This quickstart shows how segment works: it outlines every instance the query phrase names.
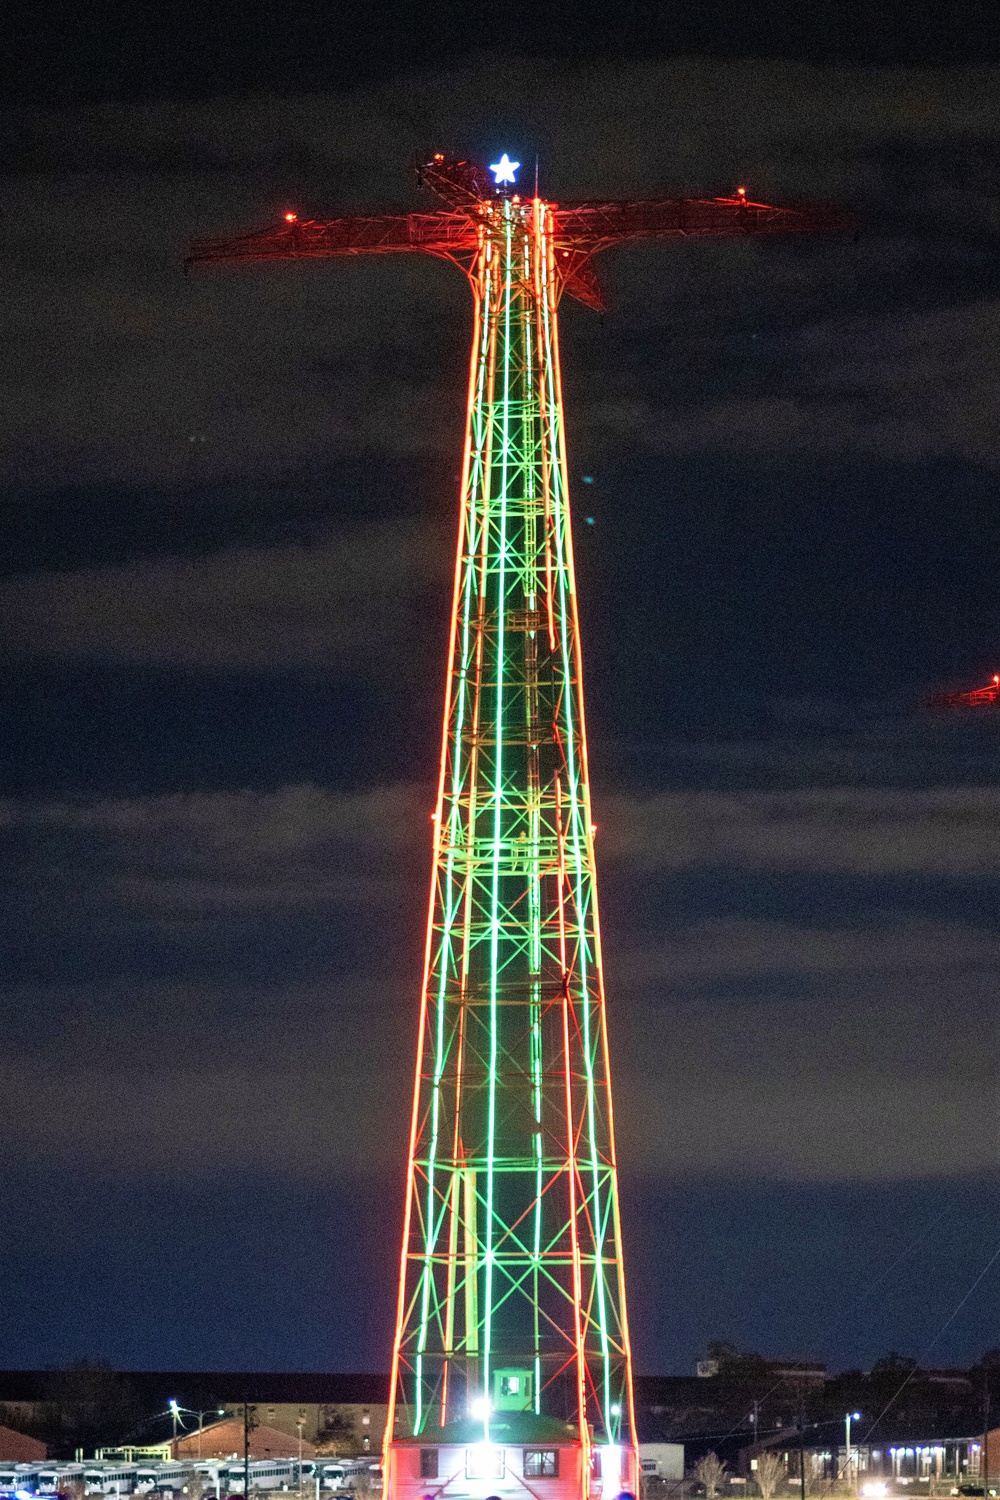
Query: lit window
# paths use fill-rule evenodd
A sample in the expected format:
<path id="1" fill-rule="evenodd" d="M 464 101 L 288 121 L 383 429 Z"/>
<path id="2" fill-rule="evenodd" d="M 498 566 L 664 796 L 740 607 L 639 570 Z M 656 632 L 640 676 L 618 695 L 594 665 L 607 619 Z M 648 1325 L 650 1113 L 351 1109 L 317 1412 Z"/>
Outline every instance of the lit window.
<path id="1" fill-rule="evenodd" d="M 500 1478 L 504 1476 L 504 1451 L 487 1442 L 468 1448 L 466 1455 L 466 1478 L 487 1479 Z"/>
<path id="2" fill-rule="evenodd" d="M 525 1450 L 523 1457 L 523 1476 L 528 1477 L 558 1477 L 559 1472 L 558 1457 L 558 1450 Z"/>

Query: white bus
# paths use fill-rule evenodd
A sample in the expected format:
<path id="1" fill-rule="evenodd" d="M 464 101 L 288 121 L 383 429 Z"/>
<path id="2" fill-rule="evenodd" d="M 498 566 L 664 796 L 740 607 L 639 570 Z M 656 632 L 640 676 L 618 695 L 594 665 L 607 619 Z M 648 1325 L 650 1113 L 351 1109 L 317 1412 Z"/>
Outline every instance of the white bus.
<path id="1" fill-rule="evenodd" d="M 136 1465 L 119 1465 L 111 1463 L 85 1465 L 83 1472 L 83 1480 L 86 1494 L 102 1494 L 108 1496 L 131 1494 L 135 1484 L 136 1472 Z"/>
<path id="2" fill-rule="evenodd" d="M 84 1482 L 84 1465 L 66 1462 L 55 1465 L 39 1465 L 36 1475 L 36 1495 L 50 1495 L 66 1489 L 72 1484 Z"/>
<path id="3" fill-rule="evenodd" d="M 289 1490 L 296 1487 L 297 1459 L 276 1459 L 272 1460 L 252 1460 L 249 1465 L 249 1490 Z M 243 1462 L 237 1460 L 220 1467 L 220 1482 L 224 1471 L 226 1489 L 230 1495 L 242 1494 L 244 1490 L 245 1474 Z"/>
<path id="4" fill-rule="evenodd" d="M 36 1465 L 21 1463 L 0 1464 L 0 1491 L 25 1494 L 32 1494 L 36 1493 L 37 1475 Z"/>

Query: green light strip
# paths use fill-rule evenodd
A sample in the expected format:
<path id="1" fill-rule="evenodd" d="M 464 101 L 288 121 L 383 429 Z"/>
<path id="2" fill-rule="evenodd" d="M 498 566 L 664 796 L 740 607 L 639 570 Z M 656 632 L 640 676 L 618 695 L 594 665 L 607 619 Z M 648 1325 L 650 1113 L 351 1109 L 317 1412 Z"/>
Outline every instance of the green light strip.
<path id="1" fill-rule="evenodd" d="M 594 878 L 581 841 L 581 817 L 590 813 L 582 801 L 576 755 L 576 732 L 573 716 L 573 679 L 574 655 L 567 636 L 572 617 L 570 603 L 566 596 L 568 567 L 559 570 L 561 632 L 560 641 L 564 681 L 564 709 L 567 727 L 565 749 L 570 796 L 572 842 L 579 938 L 577 952 L 579 971 L 580 1014 L 586 1081 L 586 1106 L 594 1204 L 591 1211 L 595 1215 L 600 1195 L 596 1134 L 594 1077 L 590 1033 L 590 1007 L 585 916 L 588 905 L 589 887 Z M 545 275 L 545 317 L 553 473 L 559 475 L 559 524 L 562 532 L 560 554 L 567 558 L 571 553 L 568 483 L 563 437 L 559 424 L 560 405 L 556 385 L 558 350 L 553 317 L 549 313 L 552 281 Z M 604 1425 L 610 1433 L 612 1396 L 604 1273 L 601 1267 L 603 1247 L 598 1241 L 596 1267 L 599 1333 L 604 1379 Z M 585 846 L 589 854 L 589 827 Z"/>
<path id="2" fill-rule="evenodd" d="M 542 1374 L 539 1296 L 543 1210 L 542 1077 L 541 990 L 540 979 L 532 985 L 530 1056 L 535 1165 L 535 1200 L 533 1212 L 532 1271 L 534 1360 L 533 1403 L 535 1412 L 540 1415 Z M 539 866 L 541 796 L 537 746 L 532 749 L 530 760 L 533 771 L 528 833 L 531 872 L 529 892 L 530 971 L 540 976 L 542 960 L 541 925 L 541 878 Z M 524 553 L 531 572 L 524 585 L 529 611 L 537 610 L 539 588 L 535 469 L 534 464 L 527 469 L 526 515 L 530 518 Z M 536 308 L 522 303 L 522 340 L 525 357 L 526 404 L 533 412 L 537 406 L 533 357 Z M 528 736 L 539 733 L 537 672 L 535 683 L 529 686 L 532 696 L 525 704 L 525 729 Z M 532 257 L 538 255 L 538 246 L 525 238 L 523 276 L 528 285 L 533 279 Z M 532 648 L 537 662 L 538 632 L 531 632 Z"/>
<path id="3" fill-rule="evenodd" d="M 493 847 L 490 965 L 490 1039 L 487 1141 L 486 1250 L 483 1329 L 484 1415 L 485 1438 L 489 1441 L 489 1407 L 493 1305 L 493 1271 L 497 1066 L 499 1013 L 498 1002 L 500 875 L 504 801 L 503 792 L 503 767 L 507 535 L 507 514 L 510 447 L 510 349 L 512 265 L 512 231 L 509 200 L 504 200 L 505 236 L 503 311 L 504 331 L 503 358 L 503 400 L 501 465 L 499 560 L 497 587 L 497 647 Z"/>
<path id="4" fill-rule="evenodd" d="M 461 894 L 454 877 L 456 837 L 461 815 L 459 794 L 462 776 L 462 747 L 469 670 L 471 570 L 465 568 L 461 658 L 458 689 L 449 682 L 449 697 L 456 704 L 446 860 L 443 881 L 442 901 L 445 917 L 437 955 L 438 982 L 435 1000 L 436 1024 L 432 1102 L 431 1144 L 427 1162 L 424 1265 L 422 1273 L 421 1306 L 416 1362 L 415 1431 L 424 1430 L 423 1356 L 426 1349 L 433 1282 L 432 1263 L 443 1213 L 435 1224 L 434 1201 L 441 1100 L 441 1080 L 446 1057 L 444 1040 L 447 1010 L 447 990 L 453 967 L 452 930 Z M 463 500 L 458 547 L 464 551 L 467 540 L 471 547 L 479 479 L 478 462 L 470 468 L 468 495 Z M 480 411 L 488 358 L 487 344 L 489 271 L 483 276 L 487 295 L 477 327 L 478 357 L 478 397 L 475 410 Z"/>
<path id="5" fill-rule="evenodd" d="M 553 1376 L 576 1347 L 574 1308 L 578 1307 L 587 1419 L 597 1444 L 621 1435 L 612 1404 L 631 1410 L 616 1181 L 610 1129 L 598 923 L 561 397 L 550 211 L 499 197 L 483 205 L 481 254 L 476 266 L 478 356 L 473 355 L 461 534 L 431 938 L 424 1066 L 417 1109 L 409 1258 L 400 1344 L 401 1395 L 413 1433 L 429 1430 L 433 1412 L 443 1421 L 466 1415 L 468 1399 L 491 1391 L 496 1368 L 505 1364 L 534 1372 L 531 1404 L 538 1413 L 569 1415 L 554 1400 Z M 552 1090 L 550 1074 L 562 1068 L 560 924 L 566 922 L 571 1088 Z M 575 1208 L 571 1215 L 565 1187 L 572 1167 Z"/>

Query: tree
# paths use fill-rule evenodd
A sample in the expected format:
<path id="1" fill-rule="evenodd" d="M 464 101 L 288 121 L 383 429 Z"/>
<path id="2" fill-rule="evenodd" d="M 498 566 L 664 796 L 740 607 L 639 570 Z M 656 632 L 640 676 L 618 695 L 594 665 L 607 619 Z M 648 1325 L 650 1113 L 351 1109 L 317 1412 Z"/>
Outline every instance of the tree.
<path id="1" fill-rule="evenodd" d="M 758 1455 L 755 1478 L 762 1500 L 771 1500 L 785 1477 L 785 1466 L 783 1460 L 774 1452 L 763 1452 Z"/>
<path id="2" fill-rule="evenodd" d="M 354 1476 L 351 1484 L 351 1488 L 356 1500 L 374 1500 L 381 1495 L 382 1485 L 380 1476 L 375 1471 L 367 1470 Z"/>
<path id="3" fill-rule="evenodd" d="M 917 1363 L 915 1359 L 901 1355 L 894 1350 L 873 1363 L 870 1374 L 873 1379 L 901 1379 L 916 1372 L 917 1368 Z"/>
<path id="4" fill-rule="evenodd" d="M 114 1371 L 108 1364 L 98 1361 L 81 1360 L 73 1364 L 47 1372 L 43 1385 L 43 1396 L 52 1414 L 52 1440 L 61 1446 L 90 1448 L 119 1442 L 126 1438 L 145 1413 L 140 1393 L 127 1376 Z"/>
<path id="5" fill-rule="evenodd" d="M 321 1456 L 342 1456 L 353 1455 L 359 1452 L 360 1448 L 357 1437 L 354 1416 L 351 1410 L 332 1405 L 323 1407 L 320 1428 L 316 1445 L 316 1455 Z"/>
<path id="6" fill-rule="evenodd" d="M 767 1370 L 767 1361 L 757 1352 L 740 1350 L 730 1342 L 722 1340 L 713 1340 L 708 1343 L 707 1350 L 708 1359 L 716 1361 L 720 1375 L 730 1379 L 746 1381 L 755 1379 Z"/>
<path id="7" fill-rule="evenodd" d="M 706 1495 L 710 1499 L 719 1493 L 726 1475 L 726 1468 L 714 1452 L 710 1452 L 699 1460 L 695 1466 L 695 1477 L 704 1487 Z"/>

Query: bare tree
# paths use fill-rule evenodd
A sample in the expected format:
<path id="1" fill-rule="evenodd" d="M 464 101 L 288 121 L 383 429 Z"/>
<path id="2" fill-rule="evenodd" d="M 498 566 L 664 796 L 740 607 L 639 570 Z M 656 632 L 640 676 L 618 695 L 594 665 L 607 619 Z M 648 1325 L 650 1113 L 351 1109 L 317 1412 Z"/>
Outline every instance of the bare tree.
<path id="1" fill-rule="evenodd" d="M 323 1407 L 321 1424 L 315 1447 L 316 1456 L 344 1456 L 357 1454 L 360 1450 L 355 1424 L 354 1414 L 350 1410 L 334 1406 Z"/>
<path id="2" fill-rule="evenodd" d="M 755 1475 L 757 1486 L 763 1500 L 771 1500 L 785 1477 L 785 1466 L 783 1461 L 777 1454 L 770 1452 L 762 1452 L 757 1456 Z"/>
<path id="3" fill-rule="evenodd" d="M 701 1458 L 695 1466 L 695 1477 L 704 1487 L 706 1495 L 710 1499 L 719 1494 L 726 1476 L 726 1468 L 713 1451 Z"/>
<path id="4" fill-rule="evenodd" d="M 350 1486 L 356 1500 L 377 1500 L 382 1491 L 382 1483 L 379 1474 L 371 1470 L 365 1470 L 354 1476 Z"/>

